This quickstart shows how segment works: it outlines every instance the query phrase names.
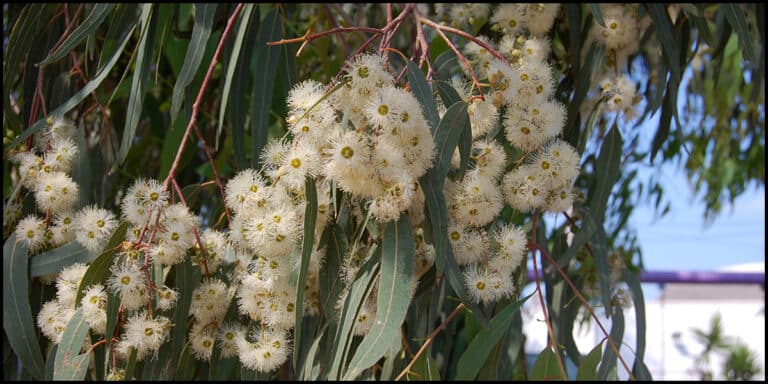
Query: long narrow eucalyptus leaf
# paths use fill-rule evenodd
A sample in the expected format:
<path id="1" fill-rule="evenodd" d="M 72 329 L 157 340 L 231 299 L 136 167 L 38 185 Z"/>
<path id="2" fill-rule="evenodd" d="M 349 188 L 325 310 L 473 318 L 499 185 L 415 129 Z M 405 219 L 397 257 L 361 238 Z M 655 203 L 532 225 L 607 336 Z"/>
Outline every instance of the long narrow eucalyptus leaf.
<path id="1" fill-rule="evenodd" d="M 135 67 L 132 79 L 129 98 L 126 113 L 125 125 L 119 150 L 117 156 L 117 160 L 113 166 L 113 170 L 123 163 L 133 143 L 137 126 L 142 115 L 142 107 L 147 83 L 149 79 L 149 71 L 156 38 L 157 31 L 158 17 L 157 12 L 153 12 L 153 8 L 152 4 L 143 4 L 141 19 L 142 31 L 139 45 L 137 49 Z"/>
<path id="2" fill-rule="evenodd" d="M 182 103 L 182 98 L 184 91 L 193 80 L 197 72 L 206 49 L 213 25 L 214 17 L 217 8 L 217 4 L 195 3 L 195 22 L 192 33 L 191 39 L 186 52 L 183 65 L 173 89 L 171 107 L 171 127 L 176 119 Z"/>
<path id="3" fill-rule="evenodd" d="M 45 366 L 42 353 L 39 345 L 35 327 L 36 323 L 32 315 L 29 299 L 28 252 L 26 247 L 21 241 L 17 241 L 15 235 L 11 235 L 6 241 L 3 248 L 3 327 L 9 343 L 19 360 L 22 367 L 35 379 L 41 380 L 45 371 Z"/>
<path id="4" fill-rule="evenodd" d="M 268 128 L 275 76 L 280 59 L 281 46 L 267 46 L 267 42 L 278 40 L 283 36 L 280 27 L 280 16 L 278 10 L 272 10 L 263 19 L 259 28 L 255 53 L 255 70 L 252 95 L 251 144 L 251 166 L 255 169 L 258 165 L 259 155 L 268 138 Z"/>
<path id="5" fill-rule="evenodd" d="M 254 4 L 245 4 L 242 9 L 231 53 L 226 70 L 224 85 L 222 92 L 222 99 L 220 104 L 217 131 L 215 138 L 215 150 L 218 151 L 220 138 L 224 123 L 224 118 L 230 96 L 232 83 L 235 77 L 235 73 L 238 66 L 241 49 L 245 40 L 245 36 L 253 13 Z"/>
<path id="6" fill-rule="evenodd" d="M 94 4 L 90 13 L 84 17 L 83 23 L 73 30 L 64 42 L 62 42 L 56 50 L 48 55 L 39 65 L 43 65 L 58 61 L 64 57 L 74 48 L 95 31 L 112 11 L 116 4 L 110 3 L 105 4 Z"/>
<path id="7" fill-rule="evenodd" d="M 298 366 L 299 358 L 302 353 L 300 339 L 302 335 L 302 326 L 304 293 L 307 275 L 310 262 L 310 257 L 314 247 L 313 243 L 318 211 L 317 193 L 315 184 L 313 178 L 307 177 L 305 181 L 305 190 L 306 204 L 304 220 L 304 233 L 302 245 L 301 261 L 299 275 L 297 283 L 297 293 L 295 305 L 295 320 L 293 365 Z"/>

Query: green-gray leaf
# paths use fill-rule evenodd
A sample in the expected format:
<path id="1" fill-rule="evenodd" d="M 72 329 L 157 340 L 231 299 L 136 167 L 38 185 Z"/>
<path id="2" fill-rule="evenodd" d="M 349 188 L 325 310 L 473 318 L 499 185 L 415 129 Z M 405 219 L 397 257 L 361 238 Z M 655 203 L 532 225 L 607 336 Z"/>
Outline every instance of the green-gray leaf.
<path id="1" fill-rule="evenodd" d="M 122 165 L 132 145 L 137 127 L 140 120 L 146 86 L 149 79 L 149 71 L 157 33 L 158 15 L 153 10 L 152 4 L 143 4 L 141 18 L 142 32 L 139 45 L 137 49 L 135 68 L 132 80 L 129 99 L 126 111 L 126 119 L 122 139 L 118 153 L 117 160 L 113 166 L 113 171 L 118 165 Z"/>
<path id="2" fill-rule="evenodd" d="M 623 309 L 619 306 L 614 306 L 613 310 L 611 330 L 609 336 L 613 341 L 617 348 L 621 348 L 625 323 L 624 324 Z M 617 365 L 617 353 L 609 346 L 605 351 L 603 358 L 597 373 L 598 380 L 608 380 L 610 372 L 614 371 Z"/>
<path id="3" fill-rule="evenodd" d="M 281 29 L 280 16 L 278 10 L 273 10 L 266 15 L 259 28 L 255 56 L 255 69 L 252 98 L 252 117 L 251 136 L 252 140 L 251 151 L 252 156 L 251 167 L 257 167 L 260 151 L 267 141 L 269 117 L 274 85 L 277 69 L 280 60 L 281 46 L 266 46 L 267 42 L 279 40 L 282 34 Z"/>
<path id="4" fill-rule="evenodd" d="M 593 193 L 590 199 L 590 207 L 593 217 L 597 220 L 601 222 L 605 213 L 607 202 L 613 187 L 620 175 L 620 170 L 622 159 L 622 155 L 623 141 L 618 126 L 614 125 L 605 137 L 595 166 L 597 182 Z"/>
<path id="5" fill-rule="evenodd" d="M 457 366 L 457 380 L 474 380 L 480 370 L 486 362 L 487 358 L 493 349 L 502 339 L 505 333 L 509 328 L 512 322 L 513 314 L 534 294 L 531 294 L 520 300 L 508 305 L 500 312 L 490 320 L 490 324 L 488 328 L 480 331 L 473 339 L 459 359 Z"/>
<path id="6" fill-rule="evenodd" d="M 603 343 L 601 342 L 592 349 L 580 362 L 576 379 L 581 381 L 585 380 L 592 381 L 597 381 L 597 367 L 602 358 L 602 353 Z"/>
<path id="7" fill-rule="evenodd" d="M 115 4 L 106 3 L 108 4 L 95 4 L 89 14 L 84 18 L 83 22 L 69 35 L 65 41 L 61 43 L 57 49 L 46 57 L 39 65 L 45 65 L 57 61 L 64 57 L 84 39 L 90 35 L 98 28 L 115 6 Z"/>
<path id="8" fill-rule="evenodd" d="M 195 3 L 195 22 L 192 33 L 191 39 L 186 52 L 183 65 L 173 89 L 172 95 L 171 112 L 171 118 L 172 126 L 176 119 L 181 106 L 183 93 L 186 88 L 193 80 L 197 72 L 205 52 L 207 43 L 210 36 L 215 13 L 218 4 Z"/>
<path id="9" fill-rule="evenodd" d="M 48 115 L 54 116 L 62 116 L 73 108 L 79 104 L 95 90 L 107 76 L 118 60 L 127 43 L 130 39 L 132 33 L 126 33 L 124 37 L 120 42 L 118 47 L 108 61 L 84 87 L 63 104 L 59 106 Z M 6 151 L 15 148 L 20 142 L 31 135 L 40 131 L 46 126 L 46 119 L 44 118 L 35 123 L 3 148 Z M 135 24 L 130 28 L 130 32 L 135 28 Z"/>
<path id="10" fill-rule="evenodd" d="M 56 273 L 69 266 L 76 263 L 90 263 L 97 255 L 89 251 L 76 241 L 72 241 L 64 245 L 34 256 L 30 260 L 30 277 L 36 277 Z"/>
<path id="11" fill-rule="evenodd" d="M 25 370 L 35 379 L 41 380 L 45 371 L 45 366 L 36 333 L 34 320 L 29 302 L 28 251 L 25 245 L 21 242 L 17 242 L 15 235 L 11 235 L 6 241 L 3 248 L 3 327 L 9 343 Z"/>
<path id="12" fill-rule="evenodd" d="M 410 86 L 413 93 L 419 102 L 422 111 L 433 133 L 440 120 L 436 102 L 431 89 L 421 69 L 416 64 L 409 60 L 407 64 L 408 69 L 407 74 Z"/>
<path id="13" fill-rule="evenodd" d="M 752 62 L 756 59 L 755 50 L 749 32 L 749 28 L 743 11 L 738 4 L 727 3 L 722 5 L 726 18 L 733 28 L 733 29 L 737 34 L 740 45 L 744 54 L 744 58 Z"/>
<path id="14" fill-rule="evenodd" d="M 241 49 L 245 38 L 246 31 L 253 13 L 254 4 L 245 4 L 242 9 L 233 46 L 226 70 L 224 85 L 222 92 L 222 99 L 220 105 L 217 132 L 215 138 L 215 150 L 219 150 L 219 140 L 223 128 L 224 118 L 230 95 L 230 91 L 235 72 L 240 62 L 239 58 Z"/>
<path id="15" fill-rule="evenodd" d="M 112 264 L 114 255 L 122 249 L 120 245 L 125 238 L 128 226 L 128 222 L 122 222 L 115 231 L 111 237 L 105 249 L 89 266 L 82 278 L 77 291 L 75 306 L 79 306 L 82 298 L 87 287 L 96 284 L 103 284 L 106 280 L 109 273 L 109 269 Z"/>
<path id="16" fill-rule="evenodd" d="M 295 334 L 293 361 L 294 366 L 298 366 L 299 357 L 302 352 L 300 340 L 302 332 L 303 304 L 305 284 L 310 262 L 310 258 L 314 245 L 313 243 L 318 210 L 317 193 L 314 181 L 311 177 L 307 177 L 305 181 L 305 190 L 306 204 L 304 220 L 304 234 L 302 246 L 302 255 L 299 274 L 297 284 L 297 293 L 295 305 Z"/>
<path id="17" fill-rule="evenodd" d="M 55 358 L 54 374 L 53 376 L 54 380 L 83 380 L 87 371 L 88 365 L 89 354 L 79 354 L 89 330 L 89 326 L 85 319 L 82 307 L 79 307 L 75 312 L 64 330 Z"/>
<path id="18" fill-rule="evenodd" d="M 377 302 L 377 317 L 373 326 L 359 345 L 345 376 L 345 380 L 353 380 L 365 369 L 376 363 L 386 352 L 388 348 L 387 341 L 400 338 L 400 328 L 404 320 L 410 301 L 409 290 L 414 280 L 414 257 L 415 253 L 413 231 L 404 213 L 397 222 L 390 221 L 385 227 L 383 240 Z"/>
<path id="19" fill-rule="evenodd" d="M 563 377 L 559 368 L 558 359 L 554 351 L 548 346 L 538 355 L 530 377 L 533 380 L 567 380 Z"/>

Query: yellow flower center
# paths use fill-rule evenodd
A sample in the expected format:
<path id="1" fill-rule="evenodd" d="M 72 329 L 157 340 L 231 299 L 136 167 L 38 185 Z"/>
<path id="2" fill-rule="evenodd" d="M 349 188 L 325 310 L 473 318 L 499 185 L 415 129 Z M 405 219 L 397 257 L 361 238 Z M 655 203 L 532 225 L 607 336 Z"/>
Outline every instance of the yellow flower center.
<path id="1" fill-rule="evenodd" d="M 148 327 L 149 328 L 145 328 L 144 332 L 146 336 L 150 336 L 153 335 L 154 331 L 153 329 Z"/>
<path id="2" fill-rule="evenodd" d="M 62 221 L 64 224 L 69 225 L 71 223 L 71 219 L 68 217 L 67 217 L 62 220 Z"/>
<path id="3" fill-rule="evenodd" d="M 618 24 L 616 22 L 612 22 L 609 26 L 610 28 L 615 30 L 616 28 L 617 30 Z"/>
<path id="4" fill-rule="evenodd" d="M 476 284 L 477 289 L 482 290 L 480 291 L 485 290 L 486 286 L 487 285 L 483 282 L 481 281 Z"/>
<path id="5" fill-rule="evenodd" d="M 301 165 L 301 160 L 297 158 L 295 158 L 291 160 L 290 164 L 293 168 L 298 169 Z"/>
<path id="6" fill-rule="evenodd" d="M 527 127 L 523 127 L 519 130 L 524 134 L 526 135 L 530 134 L 530 129 Z"/>
<path id="7" fill-rule="evenodd" d="M 529 79 L 529 75 L 526 73 L 524 73 L 520 75 L 520 80 L 523 81 L 527 81 Z"/>
<path id="8" fill-rule="evenodd" d="M 306 133 L 307 132 L 310 130 L 310 127 L 306 125 L 305 125 L 301 127 L 301 131 Z"/>
<path id="9" fill-rule="evenodd" d="M 28 230 L 26 234 L 26 236 L 30 239 L 34 238 L 35 233 L 34 230 Z"/>
<path id="10" fill-rule="evenodd" d="M 516 20 L 512 19 L 511 21 L 510 19 L 508 24 L 510 28 L 514 28 L 518 25 L 517 24 Z"/>
<path id="11" fill-rule="evenodd" d="M 121 278 L 121 284 L 126 285 L 128 285 L 130 283 L 131 279 L 129 276 L 125 276 Z"/>
<path id="12" fill-rule="evenodd" d="M 542 169 L 546 170 L 550 168 L 550 163 L 546 161 L 542 161 L 541 166 Z"/>
<path id="13" fill-rule="evenodd" d="M 104 220 L 99 219 L 96 223 L 97 227 L 101 228 L 104 227 L 105 223 Z"/>
<path id="14" fill-rule="evenodd" d="M 178 241 L 180 236 L 178 233 L 174 232 L 173 234 L 172 232 L 171 239 L 174 241 Z"/>
<path id="15" fill-rule="evenodd" d="M 203 341 L 203 345 L 206 349 L 207 348 L 211 347 L 212 344 L 210 340 L 207 339 Z"/>
<path id="16" fill-rule="evenodd" d="M 369 75 L 369 71 L 368 67 L 362 66 L 364 67 L 360 67 L 357 71 L 358 76 L 362 78 L 367 78 Z"/>
<path id="17" fill-rule="evenodd" d="M 345 146 L 345 147 L 341 149 L 341 156 L 347 159 L 351 158 L 354 154 L 354 152 L 352 148 L 348 146 Z"/>
<path id="18" fill-rule="evenodd" d="M 379 106 L 377 110 L 380 115 L 385 116 L 387 115 L 388 111 L 388 106 L 383 104 Z"/>
<path id="19" fill-rule="evenodd" d="M 459 232 L 457 231 L 453 231 L 451 234 L 451 238 L 455 241 L 457 241 L 459 240 L 461 236 Z"/>
<path id="20" fill-rule="evenodd" d="M 99 299 L 99 297 L 97 296 L 92 296 L 89 301 L 90 301 L 90 303 L 94 304 L 98 303 Z"/>

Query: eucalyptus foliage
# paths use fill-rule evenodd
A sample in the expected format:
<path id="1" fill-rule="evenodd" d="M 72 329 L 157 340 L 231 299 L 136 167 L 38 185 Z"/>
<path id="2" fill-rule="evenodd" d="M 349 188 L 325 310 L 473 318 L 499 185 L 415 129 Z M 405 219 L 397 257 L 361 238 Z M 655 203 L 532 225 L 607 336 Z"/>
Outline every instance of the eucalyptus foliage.
<path id="1" fill-rule="evenodd" d="M 641 247 L 627 221 L 637 205 L 649 198 L 661 215 L 667 212 L 663 179 L 639 180 L 638 168 L 680 161 L 696 189 L 703 191 L 709 218 L 753 183 L 764 183 L 764 6 L 760 4 L 605 5 L 591 4 L 33 4 L 3 4 L 3 179 L 3 379 L 327 380 L 554 379 L 613 379 L 622 369 L 635 379 L 652 379 L 645 363 L 645 310 L 638 272 L 643 268 Z M 533 299 L 544 303 L 550 342 L 528 370 L 520 307 Z M 603 340 L 588 351 L 578 349 L 572 332 L 579 321 L 597 321 L 596 312 L 612 318 Z M 283 271 L 267 283 L 283 288 L 255 293 L 270 305 L 283 305 L 288 315 L 268 317 L 260 299 L 245 298 L 247 279 L 262 279 L 270 268 Z M 627 327 L 635 327 L 634 357 L 628 361 L 617 355 Z M 569 149 L 576 157 L 572 177 L 555 174 Z M 283 195 L 251 200 L 238 191 L 275 190 L 280 182 Z M 369 150 L 377 165 L 340 164 Z M 234 238 L 267 227 L 273 241 Z M 265 206 L 277 213 L 264 220 L 245 211 Z M 624 324 L 624 311 L 634 307 L 636 324 Z M 536 282 L 537 292 L 522 298 L 521 287 Z M 534 125 L 548 132 L 538 139 L 527 135 Z M 558 182 L 528 185 L 541 174 Z M 188 241 L 175 256 L 168 243 Z M 306 122 L 331 127 L 317 135 Z M 480 248 L 458 240 L 475 235 Z M 532 281 L 525 272 L 530 260 L 536 273 Z M 70 233 L 63 229 L 73 220 L 80 224 Z M 293 170 L 279 162 L 290 154 Z M 519 174 L 538 166 L 542 173 Z M 569 373 L 566 358 L 579 368 Z"/>

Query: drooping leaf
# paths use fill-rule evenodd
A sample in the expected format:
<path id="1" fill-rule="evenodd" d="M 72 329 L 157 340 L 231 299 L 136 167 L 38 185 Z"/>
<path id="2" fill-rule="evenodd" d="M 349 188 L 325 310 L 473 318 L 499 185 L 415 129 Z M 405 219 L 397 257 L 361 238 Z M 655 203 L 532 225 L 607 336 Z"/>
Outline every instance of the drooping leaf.
<path id="1" fill-rule="evenodd" d="M 238 57 L 235 69 L 233 84 L 231 90 L 228 115 L 230 123 L 233 149 L 235 156 L 235 162 L 238 169 L 244 169 L 247 165 L 246 154 L 246 116 L 248 112 L 247 94 L 250 89 L 251 75 L 251 62 L 256 58 L 250 53 L 255 51 L 257 32 L 259 25 L 259 7 L 253 9 L 253 14 L 249 19 L 244 44 L 242 48 L 242 54 Z"/>
<path id="2" fill-rule="evenodd" d="M 596 3 L 588 3 L 588 5 L 589 9 L 593 16 L 595 21 L 601 26 L 605 28 L 606 26 L 602 13 L 600 6 Z"/>
<path id="3" fill-rule="evenodd" d="M 756 58 L 755 51 L 751 37 L 749 33 L 749 27 L 743 11 L 738 4 L 727 3 L 721 5 L 721 6 L 726 17 L 733 29 L 737 34 L 740 46 L 746 60 L 753 62 Z"/>
<path id="4" fill-rule="evenodd" d="M 602 358 L 602 353 L 603 343 L 601 342 L 592 349 L 581 361 L 579 365 L 576 380 L 583 381 L 597 381 L 597 367 Z"/>
<path id="5" fill-rule="evenodd" d="M 465 124 L 464 129 L 460 135 L 458 145 L 460 156 L 460 165 L 458 175 L 460 179 L 464 174 L 469 164 L 472 141 L 471 123 L 469 124 Z M 458 102 L 463 101 L 457 91 L 448 83 L 441 81 L 435 81 L 434 84 L 444 104 L 447 108 Z"/>
<path id="6" fill-rule="evenodd" d="M 353 332 L 359 312 L 367 296 L 372 288 L 374 279 L 378 272 L 378 263 L 381 251 L 377 248 L 368 258 L 363 264 L 357 274 L 357 278 L 351 284 L 340 314 L 341 317 L 335 335 L 333 346 L 332 362 L 327 379 L 337 380 L 341 378 L 343 374 L 343 365 L 345 364 L 352 339 Z"/>
<path id="7" fill-rule="evenodd" d="M 595 166 L 597 182 L 593 193 L 590 199 L 590 207 L 593 217 L 601 222 L 605 213 L 607 202 L 614 185 L 619 178 L 621 166 L 623 149 L 623 141 L 618 126 L 614 125 L 614 127 L 609 131 L 604 140 Z"/>
<path id="8" fill-rule="evenodd" d="M 171 107 L 171 126 L 175 122 L 182 103 L 182 97 L 186 88 L 193 80 L 198 70 L 207 46 L 213 24 L 215 12 L 216 14 L 217 4 L 197 3 L 194 5 L 195 17 L 195 23 L 193 29 L 191 38 L 185 56 L 183 65 L 173 89 Z M 187 100 L 188 104 L 193 101 Z"/>
<path id="9" fill-rule="evenodd" d="M 252 96 L 251 143 L 251 167 L 256 168 L 259 162 L 259 155 L 262 149 L 267 142 L 270 110 L 274 86 L 274 81 L 280 59 L 281 46 L 267 46 L 267 42 L 279 40 L 282 35 L 278 10 L 273 10 L 264 17 L 261 23 L 256 41 L 255 59 L 255 69 Z"/>
<path id="10" fill-rule="evenodd" d="M 617 348 L 621 348 L 624 331 L 624 322 L 623 311 L 620 306 L 614 306 L 613 310 L 611 330 L 609 336 L 613 341 Z M 598 380 L 605 380 L 609 379 L 609 374 L 615 370 L 617 366 L 617 354 L 608 344 L 597 372 Z"/>
<path id="11" fill-rule="evenodd" d="M 554 351 L 548 346 L 538 355 L 533 367 L 530 378 L 533 380 L 567 380 L 563 377 L 559 368 L 558 359 Z"/>
<path id="12" fill-rule="evenodd" d="M 663 57 L 667 62 L 671 76 L 670 80 L 678 84 L 681 82 L 681 70 L 676 61 L 679 56 L 680 48 L 674 32 L 673 24 L 667 11 L 667 5 L 660 3 L 645 3 L 657 33 L 657 37 L 664 53 Z"/>
<path id="13" fill-rule="evenodd" d="M 635 310 L 635 332 L 636 336 L 635 349 L 635 359 L 632 370 L 636 380 L 652 380 L 651 375 L 644 363 L 646 344 L 646 322 L 645 303 L 644 296 L 640 280 L 639 274 L 625 268 L 622 271 L 623 282 L 624 280 L 629 287 Z"/>
<path id="14" fill-rule="evenodd" d="M 514 313 L 521 308 L 524 302 L 528 300 L 533 294 L 519 300 L 508 305 L 490 320 L 488 328 L 482 330 L 475 336 L 459 359 L 457 367 L 457 380 L 473 380 L 485 363 L 492 350 L 501 340 L 505 333 L 510 327 Z"/>
<path id="15" fill-rule="evenodd" d="M 422 112 L 430 127 L 430 130 L 434 133 L 440 120 L 438 112 L 437 105 L 430 86 L 425 77 L 421 69 L 416 64 L 409 60 L 407 64 L 408 69 L 407 74 L 408 79 L 412 92 L 419 102 Z"/>
<path id="16" fill-rule="evenodd" d="M 415 278 L 414 273 L 414 262 L 415 248 L 413 231 L 404 213 L 397 222 L 391 221 L 385 227 L 382 246 L 377 302 L 376 320 L 370 331 L 364 337 L 350 363 L 344 378 L 351 381 L 365 369 L 376 363 L 386 352 L 388 348 L 387 341 L 400 338 L 400 328 L 404 320 L 410 301 L 409 289 Z"/>
<path id="17" fill-rule="evenodd" d="M 88 333 L 89 327 L 84 315 L 82 306 L 75 311 L 75 312 L 65 328 L 56 353 L 53 380 L 83 380 L 87 371 L 90 354 L 80 354 L 81 349 Z"/>
<path id="18" fill-rule="evenodd" d="M 435 60 L 434 59 L 433 69 L 438 75 L 438 76 L 442 81 L 446 81 L 450 80 L 452 74 L 458 67 L 459 63 L 458 59 L 453 51 L 449 49 L 439 54 Z M 434 41 L 442 41 L 441 39 Z"/>
<path id="19" fill-rule="evenodd" d="M 87 250 L 77 241 L 72 241 L 64 245 L 34 256 L 30 258 L 30 277 L 36 277 L 56 273 L 69 266 L 76 263 L 88 263 L 94 259 L 97 255 Z"/>
<path id="20" fill-rule="evenodd" d="M 18 358 L 23 369 L 37 380 L 41 380 L 45 371 L 45 366 L 35 330 L 35 321 L 32 315 L 29 300 L 28 255 L 27 247 L 20 241 L 17 242 L 15 234 L 6 239 L 3 249 L 3 327 L 9 343 Z"/>
<path id="21" fill-rule="evenodd" d="M 305 193 L 306 203 L 304 221 L 304 233 L 302 246 L 300 270 L 297 282 L 297 293 L 295 305 L 295 322 L 293 364 L 297 367 L 301 352 L 301 345 L 304 293 L 307 275 L 310 262 L 310 257 L 314 247 L 313 243 L 318 211 L 317 193 L 315 183 L 312 178 L 307 177 L 305 181 Z"/>
<path id="22" fill-rule="evenodd" d="M 118 253 L 121 249 L 121 244 L 127 234 L 128 222 L 123 221 L 117 228 L 111 237 L 104 250 L 89 266 L 82 278 L 78 287 L 75 303 L 78 307 L 86 289 L 90 286 L 96 284 L 104 284 L 109 274 L 109 269 L 113 263 L 114 255 Z"/>
<path id="23" fill-rule="evenodd" d="M 131 34 L 127 33 L 124 38 L 120 41 L 118 47 L 110 58 L 91 79 L 87 84 L 66 102 L 49 113 L 49 115 L 61 117 L 79 104 L 95 90 L 107 76 L 118 60 L 128 41 L 130 40 Z M 31 135 L 40 131 L 46 126 L 46 119 L 44 118 L 35 123 L 4 147 L 5 151 L 15 148 L 19 143 Z M 132 31 L 135 27 L 135 23 L 130 29 Z"/>
<path id="24" fill-rule="evenodd" d="M 121 144 L 117 156 L 117 160 L 113 166 L 113 170 L 123 163 L 134 140 L 136 129 L 142 116 L 142 107 L 147 83 L 149 79 L 149 71 L 157 33 L 158 16 L 157 12 L 153 12 L 153 6 L 150 4 L 143 4 L 141 19 L 142 32 L 136 54 L 135 71 L 134 69 L 126 113 L 126 117 Z"/>
<path id="25" fill-rule="evenodd" d="M 232 82 L 235 77 L 236 70 L 240 62 L 240 53 L 244 43 L 246 32 L 248 29 L 253 12 L 254 4 L 246 4 L 242 8 L 237 26 L 237 30 L 232 48 L 225 75 L 224 86 L 222 92 L 222 99 L 220 104 L 217 131 L 215 138 L 215 150 L 219 150 L 219 142 L 224 123 L 224 119 L 231 91 Z M 236 97 L 242 97 L 242 95 L 236 95 Z"/>
<path id="26" fill-rule="evenodd" d="M 77 46 L 87 37 L 93 34 L 114 8 L 115 4 L 106 3 L 108 4 L 94 4 L 89 14 L 84 17 L 82 24 L 78 25 L 64 41 L 59 46 L 55 51 L 50 53 L 39 65 L 49 64 L 58 61 L 67 55 L 71 50 Z"/>

